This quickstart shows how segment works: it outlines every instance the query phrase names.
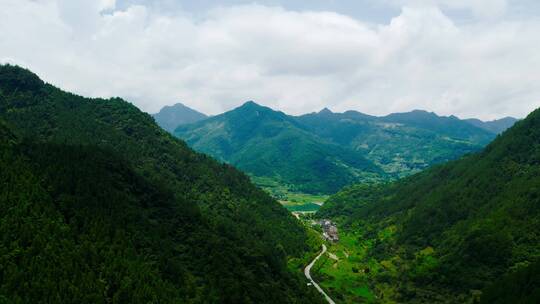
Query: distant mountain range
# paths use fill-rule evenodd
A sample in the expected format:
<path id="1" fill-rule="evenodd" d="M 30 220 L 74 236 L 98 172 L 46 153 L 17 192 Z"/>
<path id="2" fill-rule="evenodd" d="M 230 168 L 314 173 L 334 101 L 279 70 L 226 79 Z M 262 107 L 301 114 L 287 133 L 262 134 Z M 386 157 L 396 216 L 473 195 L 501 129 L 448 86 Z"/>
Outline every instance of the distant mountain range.
<path id="1" fill-rule="evenodd" d="M 314 113 L 298 116 L 291 116 L 251 101 L 228 112 L 191 124 L 180 125 L 173 133 L 183 139 L 196 150 L 209 154 L 220 160 L 234 165 L 253 176 L 263 186 L 268 186 L 270 181 L 275 181 L 289 190 L 310 193 L 332 193 L 351 183 L 383 181 L 410 175 L 434 164 L 458 158 L 462 155 L 479 150 L 491 141 L 503 127 L 499 124 L 492 130 L 478 126 L 478 121 L 461 120 L 455 116 L 445 117 L 419 110 L 380 117 L 372 116 L 354 111 L 335 113 L 327 109 Z M 490 126 L 495 124 L 483 123 Z"/>
<path id="2" fill-rule="evenodd" d="M 501 119 L 490 121 L 485 122 L 478 119 L 469 119 L 465 120 L 473 125 L 496 134 L 499 134 L 503 132 L 514 125 L 518 120 L 518 119 L 511 117 L 506 117 Z"/>
<path id="3" fill-rule="evenodd" d="M 166 106 L 161 109 L 160 112 L 152 115 L 159 126 L 168 131 L 172 133 L 179 125 L 188 124 L 192 123 L 208 118 L 208 116 L 195 110 L 188 107 L 181 103 L 178 103 L 172 106 Z"/>
<path id="4" fill-rule="evenodd" d="M 343 186 L 363 178 L 367 179 L 380 177 L 384 172 L 365 157 L 358 151 L 353 150 L 322 138 L 312 132 L 296 118 L 257 104 L 253 102 L 247 102 L 242 106 L 233 110 L 194 124 L 178 126 L 174 134 L 185 140 L 196 150 L 209 154 L 222 161 L 228 162 L 257 177 L 269 177 L 300 191 L 311 192 L 319 191 L 324 192 L 336 191 Z"/>

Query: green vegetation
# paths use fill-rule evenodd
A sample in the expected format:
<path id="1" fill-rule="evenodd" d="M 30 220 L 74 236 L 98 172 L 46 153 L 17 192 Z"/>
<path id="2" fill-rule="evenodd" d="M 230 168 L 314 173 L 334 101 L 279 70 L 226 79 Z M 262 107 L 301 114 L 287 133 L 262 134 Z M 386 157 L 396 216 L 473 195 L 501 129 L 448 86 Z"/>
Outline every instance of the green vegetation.
<path id="1" fill-rule="evenodd" d="M 404 177 L 418 172 L 434 164 L 441 163 L 458 158 L 463 155 L 480 149 L 494 138 L 494 134 L 474 126 L 455 117 L 440 117 L 435 114 L 417 110 L 407 113 L 392 114 L 384 117 L 375 117 L 352 111 L 341 113 L 334 113 L 327 111 L 301 116 L 297 118 L 311 133 L 344 147 L 359 152 L 378 166 L 385 172 L 388 180 Z"/>
<path id="2" fill-rule="evenodd" d="M 174 134 L 183 139 L 196 150 L 206 153 L 235 166 L 253 176 L 269 178 L 286 187 L 287 191 L 313 194 L 332 193 L 344 186 L 360 179 L 378 181 L 382 173 L 380 169 L 362 155 L 354 151 L 324 140 L 305 130 L 294 118 L 254 103 L 250 101 L 237 109 L 194 124 L 177 127 Z"/>
<path id="3" fill-rule="evenodd" d="M 506 303 L 527 304 L 533 304 L 540 303 L 540 261 L 534 262 L 536 263 L 520 265 L 512 272 L 498 280 L 492 285 L 486 289 L 482 298 L 481 304 L 502 304 Z"/>
<path id="4" fill-rule="evenodd" d="M 301 193 L 287 193 L 287 201 L 292 203 L 299 204 L 318 203 L 316 204 L 322 205 L 323 202 L 327 200 L 329 196 L 325 195 L 313 195 Z"/>
<path id="5" fill-rule="evenodd" d="M 0 68 L 0 236 L 0 302 L 23 303 L 321 303 L 320 295 L 307 288 L 299 273 L 290 271 L 287 261 L 302 258 L 311 248 L 311 239 L 305 228 L 272 198 L 251 184 L 247 176 L 228 165 L 220 164 L 206 156 L 193 152 L 181 141 L 171 136 L 156 125 L 152 118 L 121 99 L 89 99 L 67 93 L 45 83 L 27 70 L 7 65 Z"/>
<path id="6" fill-rule="evenodd" d="M 303 212 L 314 212 L 320 209 L 321 204 L 330 196 L 293 192 L 289 191 L 287 187 L 280 184 L 275 180 L 267 177 L 252 177 L 252 181 L 276 199 L 279 200 L 282 205 L 290 211 Z"/>
<path id="7" fill-rule="evenodd" d="M 330 197 L 316 216 L 334 218 L 340 225 L 340 244 L 333 244 L 313 269 L 316 278 L 339 302 L 426 303 L 537 303 L 539 298 L 540 220 L 540 109 L 498 138 L 483 151 L 393 183 L 379 183 L 476 150 L 493 136 L 451 117 L 443 118 L 419 111 L 379 118 L 348 112 L 340 115 L 326 112 L 293 118 L 250 103 L 237 110 L 195 124 L 191 145 L 218 147 L 220 159 L 240 164 L 252 177 L 195 151 L 157 126 L 152 117 L 120 99 L 90 99 L 61 91 L 24 69 L 0 65 L 0 297 L 0 303 L 323 303 L 319 293 L 306 285 L 300 271 L 316 255 L 322 242 L 318 232 L 305 226 L 314 215 L 304 215 L 299 222 L 272 197 L 252 184 L 251 178 L 293 211 L 313 211 L 335 188 L 360 180 L 369 184 L 351 186 Z"/>
<path id="8" fill-rule="evenodd" d="M 313 202 L 321 204 L 328 199 L 329 195 L 303 193 L 290 191 L 291 185 L 283 185 L 279 183 L 275 180 L 271 178 L 265 177 L 258 177 L 252 176 L 252 181 L 257 185 L 268 192 L 271 196 L 281 201 L 287 201 L 293 203 L 313 203 Z"/>
<path id="9" fill-rule="evenodd" d="M 369 274 L 363 271 L 371 265 L 362 263 L 370 244 L 363 243 L 359 243 L 355 235 L 347 233 L 340 233 L 340 242 L 336 244 L 329 244 L 328 250 L 328 254 L 322 256 L 312 269 L 315 280 L 320 283 L 321 287 L 328 291 L 332 298 L 336 301 L 344 303 L 356 303 L 371 302 L 374 300 L 374 296 L 369 287 Z"/>
<path id="10" fill-rule="evenodd" d="M 318 254 L 322 245 L 323 241 L 321 237 L 319 232 L 309 227 L 309 225 L 304 219 L 303 221 L 305 225 L 308 236 L 306 243 L 309 249 L 305 253 L 303 256 L 291 258 L 288 261 L 288 265 L 289 269 L 293 272 L 299 272 L 303 273 L 305 266 L 309 264 Z"/>
<path id="11" fill-rule="evenodd" d="M 369 186 L 361 185 L 349 187 L 328 200 L 318 213 L 318 217 L 331 217 L 337 219 L 344 230 L 355 236 L 358 250 L 366 249 L 365 255 L 360 255 L 358 263 L 369 268 L 368 286 L 378 301 L 385 303 L 475 303 L 481 300 L 485 303 L 492 303 L 490 299 L 501 297 L 501 303 L 528 303 L 533 299 L 538 299 L 538 281 L 534 274 L 540 255 L 540 128 L 540 109 L 500 136 L 483 151 L 443 165 L 436 166 L 421 173 L 388 185 Z M 525 290 L 517 282 L 527 284 Z M 504 287 L 505 296 L 500 296 Z"/>
<path id="12" fill-rule="evenodd" d="M 313 203 L 297 204 L 291 204 L 287 202 L 282 202 L 282 205 L 288 210 L 292 212 L 315 212 L 319 210 L 321 206 Z"/>
<path id="13" fill-rule="evenodd" d="M 295 117 L 249 102 L 239 108 L 193 124 L 181 126 L 174 133 L 195 149 L 209 154 L 220 160 L 234 165 L 248 173 L 264 187 L 274 189 L 277 195 L 282 191 L 315 194 L 333 194 L 345 186 L 358 182 L 375 183 L 397 179 L 420 171 L 434 164 L 441 163 L 481 149 L 494 138 L 495 134 L 453 117 L 440 117 L 434 114 L 421 111 L 378 117 L 369 116 L 356 112 L 334 113 L 327 111 Z"/>

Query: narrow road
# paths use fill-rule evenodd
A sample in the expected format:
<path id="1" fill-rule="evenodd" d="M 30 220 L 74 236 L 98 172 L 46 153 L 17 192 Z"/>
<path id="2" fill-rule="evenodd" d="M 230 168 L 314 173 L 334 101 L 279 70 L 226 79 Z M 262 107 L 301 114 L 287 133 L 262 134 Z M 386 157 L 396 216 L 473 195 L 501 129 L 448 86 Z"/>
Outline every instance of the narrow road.
<path id="1" fill-rule="evenodd" d="M 310 273 L 311 269 L 319 258 L 324 254 L 326 253 L 327 249 L 326 245 L 324 243 L 322 246 L 322 252 L 305 268 L 304 273 L 306 277 L 325 298 L 329 304 L 335 304 L 335 303 L 326 293 L 312 278 Z"/>

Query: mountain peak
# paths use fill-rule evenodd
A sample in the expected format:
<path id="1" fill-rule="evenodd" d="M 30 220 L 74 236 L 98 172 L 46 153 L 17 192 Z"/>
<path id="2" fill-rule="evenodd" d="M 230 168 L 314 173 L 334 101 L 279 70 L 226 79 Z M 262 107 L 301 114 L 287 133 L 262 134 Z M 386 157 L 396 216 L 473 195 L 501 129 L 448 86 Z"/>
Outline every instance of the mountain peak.
<path id="1" fill-rule="evenodd" d="M 164 113 L 174 111 L 178 111 L 187 110 L 185 109 L 193 110 L 181 102 L 178 102 L 172 105 L 166 105 L 162 107 L 158 113 L 154 114 L 155 115 L 159 115 L 157 114 Z"/>
<path id="2" fill-rule="evenodd" d="M 35 92 L 39 90 L 44 84 L 44 83 L 37 75 L 30 71 L 19 66 L 7 64 L 5 65 L 0 65 L 0 89 L 6 93 L 10 93 L 16 90 L 19 91 L 31 91 Z"/>
<path id="3" fill-rule="evenodd" d="M 416 109 L 409 112 L 412 114 L 420 115 L 433 116 L 439 116 L 434 113 L 435 112 L 430 112 L 425 110 L 417 109 Z"/>
<path id="4" fill-rule="evenodd" d="M 201 120 L 207 118 L 207 115 L 190 108 L 182 103 L 177 103 L 171 106 L 166 106 L 161 109 L 159 113 L 153 115 L 157 123 L 164 129 L 172 133 L 179 125 L 194 123 Z"/>
<path id="5" fill-rule="evenodd" d="M 324 108 L 320 111 L 319 112 L 318 114 L 325 114 L 323 115 L 333 114 L 333 112 L 329 109 L 326 107 Z"/>
<path id="6" fill-rule="evenodd" d="M 262 108 L 263 106 L 251 100 L 250 100 L 248 101 L 247 101 L 240 106 L 240 108 Z"/>
<path id="7" fill-rule="evenodd" d="M 178 102 L 173 105 L 169 106 L 165 106 L 165 108 L 187 108 L 187 106 L 181 102 Z"/>
<path id="8" fill-rule="evenodd" d="M 439 116 L 432 112 L 430 112 L 423 110 L 416 109 L 409 112 L 407 112 L 393 113 L 383 117 L 384 119 L 388 119 L 392 120 L 396 119 L 401 121 L 405 120 L 406 121 L 415 121 L 429 119 L 435 119 L 439 117 Z"/>
<path id="9" fill-rule="evenodd" d="M 514 122 L 514 123 L 520 120 L 514 117 L 508 116 L 506 117 L 504 117 L 500 119 L 492 120 L 495 121 L 507 121 Z"/>
<path id="10" fill-rule="evenodd" d="M 232 110 L 231 112 L 239 110 L 239 111 L 246 112 L 251 112 L 255 111 L 260 112 L 276 112 L 276 111 L 268 107 L 259 104 L 255 102 L 250 100 L 251 101 L 247 101 L 240 106 Z"/>
<path id="11" fill-rule="evenodd" d="M 478 119 L 466 119 L 465 121 L 475 126 L 495 134 L 500 134 L 506 130 L 514 125 L 519 120 L 515 118 L 511 117 L 506 117 L 490 121 L 485 121 Z"/>

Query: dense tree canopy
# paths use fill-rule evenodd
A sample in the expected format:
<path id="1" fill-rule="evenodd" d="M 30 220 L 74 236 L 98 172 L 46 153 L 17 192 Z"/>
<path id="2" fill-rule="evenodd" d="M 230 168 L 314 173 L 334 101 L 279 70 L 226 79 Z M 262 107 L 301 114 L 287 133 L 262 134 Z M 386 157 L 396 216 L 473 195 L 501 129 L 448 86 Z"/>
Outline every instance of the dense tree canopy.
<path id="1" fill-rule="evenodd" d="M 306 248 L 307 235 L 302 226 L 274 200 L 251 184 L 249 178 L 230 166 L 218 163 L 206 156 L 193 152 L 181 141 L 172 137 L 156 125 L 151 117 L 121 99 L 89 99 L 64 92 L 43 82 L 29 71 L 14 66 L 0 66 L 0 117 L 1 123 L 0 218 L 0 301 L 20 303 L 56 302 L 73 303 L 288 303 L 319 302 L 319 296 L 309 290 L 296 274 L 288 271 L 286 257 L 301 256 Z"/>
<path id="2" fill-rule="evenodd" d="M 380 296 L 387 295 L 379 287 L 386 283 L 392 285 L 397 292 L 389 297 L 399 302 L 426 303 L 443 301 L 454 302 L 472 301 L 478 298 L 481 290 L 487 288 L 505 274 L 522 273 L 522 268 L 540 259 L 540 148 L 540 110 L 536 110 L 526 119 L 507 131 L 481 152 L 447 164 L 441 165 L 395 183 L 371 187 L 362 185 L 350 187 L 330 198 L 321 210 L 318 216 L 340 218 L 348 231 L 355 231 L 361 240 L 368 240 L 373 244 L 367 258 L 385 262 L 387 267 L 371 277 L 372 287 L 380 292 Z M 511 292 L 516 292 L 515 297 L 519 299 L 521 291 L 514 286 Z M 537 288 L 540 283 L 537 279 L 532 284 Z M 389 232 L 383 238 L 380 231 Z"/>
<path id="3" fill-rule="evenodd" d="M 195 149 L 232 164 L 263 181 L 270 179 L 294 192 L 333 194 L 345 186 L 358 182 L 369 183 L 397 179 L 421 171 L 429 166 L 458 158 L 462 155 L 480 150 L 494 138 L 494 134 L 454 117 L 442 117 L 435 114 L 422 111 L 389 115 L 385 117 L 374 117 L 357 112 L 333 113 L 328 110 L 296 117 L 288 115 L 248 101 L 242 106 L 220 115 L 192 124 L 179 126 L 174 133 Z"/>
<path id="4" fill-rule="evenodd" d="M 209 154 L 223 161 L 230 163 L 247 172 L 257 177 L 265 177 L 273 179 L 284 185 L 288 185 L 290 190 L 311 193 L 332 193 L 337 191 L 342 187 L 355 181 L 361 176 L 367 179 L 379 176 L 383 172 L 361 154 L 324 140 L 306 131 L 294 118 L 287 115 L 259 105 L 253 102 L 247 102 L 242 106 L 229 112 L 189 125 L 178 126 L 174 134 L 185 140 L 195 149 Z"/>

